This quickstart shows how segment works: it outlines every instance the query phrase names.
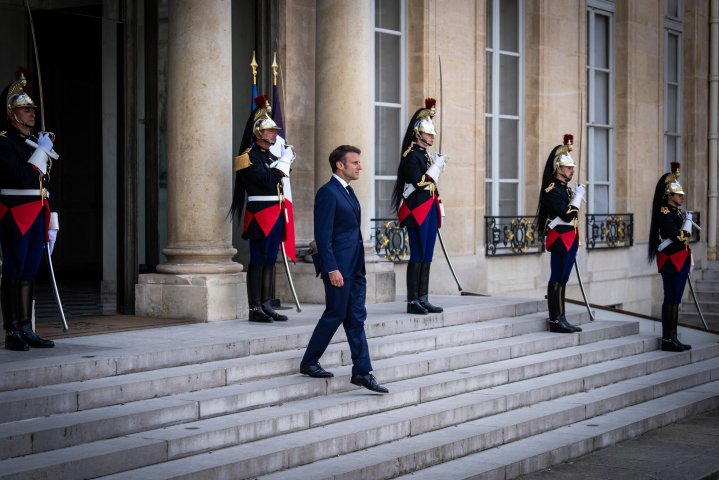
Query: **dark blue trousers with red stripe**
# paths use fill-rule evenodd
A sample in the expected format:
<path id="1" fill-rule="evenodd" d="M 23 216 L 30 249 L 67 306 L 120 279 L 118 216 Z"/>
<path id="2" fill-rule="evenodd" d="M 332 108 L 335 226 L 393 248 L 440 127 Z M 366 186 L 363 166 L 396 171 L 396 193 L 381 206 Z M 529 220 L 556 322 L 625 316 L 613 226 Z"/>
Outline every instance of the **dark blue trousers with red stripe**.
<path id="1" fill-rule="evenodd" d="M 44 250 L 46 237 L 45 226 L 45 209 L 42 209 L 31 226 L 21 238 L 0 240 L 3 255 L 2 276 L 4 278 L 23 280 L 34 280 L 36 276 Z"/>
<path id="2" fill-rule="evenodd" d="M 284 222 L 281 214 L 275 224 L 264 239 L 253 239 L 249 240 L 250 244 L 250 264 L 255 265 L 275 265 L 278 256 L 279 248 L 284 230 Z"/>
<path id="3" fill-rule="evenodd" d="M 576 255 L 578 247 L 578 237 L 577 237 L 568 252 L 563 254 L 551 253 L 551 272 L 550 281 L 565 284 L 567 283 L 576 259 Z"/>
<path id="4" fill-rule="evenodd" d="M 662 277 L 664 292 L 664 305 L 679 305 L 681 301 L 688 278 L 691 256 L 687 255 L 685 262 L 681 269 L 678 273 L 661 273 Z"/>

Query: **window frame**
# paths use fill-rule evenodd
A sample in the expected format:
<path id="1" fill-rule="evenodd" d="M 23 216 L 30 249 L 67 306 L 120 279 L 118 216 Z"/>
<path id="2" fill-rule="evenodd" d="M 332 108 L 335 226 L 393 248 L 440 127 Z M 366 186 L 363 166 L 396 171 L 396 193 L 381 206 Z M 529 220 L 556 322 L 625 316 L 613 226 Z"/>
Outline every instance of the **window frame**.
<path id="1" fill-rule="evenodd" d="M 486 141 L 486 122 L 490 117 L 492 126 L 491 147 L 492 177 L 487 176 L 486 153 L 485 157 L 485 190 L 488 184 L 492 184 L 492 211 L 489 211 L 485 196 L 485 216 L 500 216 L 499 194 L 501 184 L 516 184 L 517 192 L 517 210 L 514 215 L 519 216 L 524 215 L 525 206 L 524 201 L 524 155 L 525 79 L 524 75 L 525 69 L 524 0 L 518 0 L 518 23 L 517 28 L 519 37 L 518 46 L 519 52 L 511 52 L 500 49 L 500 6 L 501 0 L 487 0 L 492 2 L 492 48 L 488 47 L 485 41 L 485 62 L 487 52 L 492 54 L 492 92 L 488 91 L 485 83 L 485 120 L 484 124 Z M 499 145 L 500 139 L 499 124 L 502 119 L 518 120 L 517 173 L 517 179 L 500 179 L 500 158 Z M 500 114 L 500 77 L 501 55 L 513 56 L 518 58 L 518 115 L 508 115 Z M 492 113 L 487 113 L 486 106 L 487 101 L 492 101 Z M 485 152 L 488 147 L 485 140 Z M 487 67 L 485 63 L 485 79 Z"/>
<path id="2" fill-rule="evenodd" d="M 677 139 L 675 157 L 676 161 L 682 162 L 683 141 L 682 143 L 683 90 L 683 0 L 678 0 L 678 5 L 679 17 L 672 17 L 668 16 L 665 8 L 664 31 L 664 79 L 663 83 L 664 91 L 664 136 L 663 140 L 664 156 L 664 172 L 670 172 L 670 163 L 668 155 L 668 141 L 669 137 L 674 137 Z M 669 114 L 668 108 L 669 80 L 669 51 L 668 47 L 669 41 L 669 35 L 673 35 L 677 37 L 677 83 L 671 83 L 677 87 L 677 102 L 676 111 L 677 115 L 676 122 L 677 127 L 675 132 L 668 132 Z"/>
<path id="3" fill-rule="evenodd" d="M 375 135 L 376 107 L 392 107 L 400 109 L 399 141 L 400 145 L 406 129 L 408 120 L 407 111 L 407 63 L 408 59 L 407 50 L 407 0 L 400 0 L 400 26 L 402 30 L 398 31 L 375 27 L 376 0 L 370 0 L 370 47 L 371 57 L 370 64 L 371 126 L 370 124 L 372 138 L 371 147 L 371 159 L 370 172 L 372 180 L 370 186 L 370 206 L 371 218 L 377 218 L 376 211 L 376 184 L 378 180 L 396 180 L 398 175 L 375 175 L 376 140 Z M 400 36 L 400 100 L 399 104 L 376 101 L 375 84 L 376 80 L 375 57 L 375 33 L 382 33 Z M 396 155 L 402 155 L 397 150 Z"/>
<path id="4" fill-rule="evenodd" d="M 588 51 L 587 60 L 587 112 L 586 116 L 587 128 L 587 214 L 607 214 L 614 211 L 614 145 L 615 123 L 615 60 L 614 43 L 615 29 L 613 4 L 607 2 L 589 1 L 587 5 L 587 47 Z M 608 68 L 600 68 L 595 66 L 595 52 L 593 40 L 595 36 L 595 22 L 597 14 L 607 17 L 609 21 L 608 42 Z M 593 165 L 593 154 L 595 133 L 597 129 L 606 130 L 608 135 L 607 155 L 608 181 L 596 181 Z M 608 73 L 608 124 L 599 124 L 595 122 L 596 109 L 595 82 L 595 71 Z M 601 212 L 595 211 L 594 195 L 596 186 L 608 186 L 608 212 Z"/>

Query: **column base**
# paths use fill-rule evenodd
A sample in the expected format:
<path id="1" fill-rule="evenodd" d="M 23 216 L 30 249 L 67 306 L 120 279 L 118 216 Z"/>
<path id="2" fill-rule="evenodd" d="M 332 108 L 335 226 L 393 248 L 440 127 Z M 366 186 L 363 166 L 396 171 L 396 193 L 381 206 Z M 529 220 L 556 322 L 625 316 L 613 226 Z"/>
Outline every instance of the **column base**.
<path id="1" fill-rule="evenodd" d="M 396 286 L 394 264 L 389 262 L 365 263 L 367 284 L 366 304 L 393 302 L 396 300 Z M 324 285 L 320 277 L 316 277 L 314 265 L 306 263 L 299 262 L 295 265 L 290 263 L 290 272 L 300 303 L 319 304 L 325 304 Z M 276 295 L 285 303 L 294 303 L 283 263 L 278 263 L 276 274 Z"/>
<path id="2" fill-rule="evenodd" d="M 233 274 L 139 274 L 139 282 L 135 287 L 135 315 L 166 318 L 188 319 L 209 322 L 244 318 L 248 318 L 248 305 L 246 285 L 246 273 L 237 273 Z"/>

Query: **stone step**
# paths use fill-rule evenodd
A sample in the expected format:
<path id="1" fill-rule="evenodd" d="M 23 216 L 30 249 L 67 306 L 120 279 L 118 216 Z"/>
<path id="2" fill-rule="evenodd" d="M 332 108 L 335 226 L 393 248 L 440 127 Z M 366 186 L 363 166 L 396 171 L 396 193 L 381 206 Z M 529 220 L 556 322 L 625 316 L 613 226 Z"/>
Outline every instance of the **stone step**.
<path id="1" fill-rule="evenodd" d="M 700 301 L 699 303 L 702 313 L 719 315 L 719 302 L 709 301 Z M 692 299 L 690 299 L 682 303 L 681 308 L 682 313 L 693 313 L 697 312 L 696 306 Z"/>
<path id="2" fill-rule="evenodd" d="M 708 269 L 703 271 L 702 276 L 702 280 L 709 281 L 719 281 L 719 269 Z"/>
<path id="3" fill-rule="evenodd" d="M 514 478 L 543 470 L 672 424 L 712 410 L 719 407 L 719 381 L 686 390 L 594 418 L 561 427 L 555 430 L 530 437 L 497 448 L 476 453 L 410 473 L 412 480 L 435 480 L 439 478 L 450 478 L 454 480 L 481 480 Z M 401 463 L 392 470 L 393 463 L 389 461 L 387 471 L 401 471 Z M 302 477 L 308 479 L 333 477 L 317 475 Z M 676 478 L 698 478 L 688 471 L 686 476 Z M 325 470 L 326 474 L 333 474 L 341 469 Z M 394 478 L 378 474 L 374 479 Z M 268 480 L 274 476 L 262 477 Z"/>
<path id="4" fill-rule="evenodd" d="M 323 395 L 337 388 L 346 388 L 349 379 L 307 382 L 305 376 L 292 379 L 283 378 L 273 382 L 272 377 L 297 373 L 303 350 L 293 350 L 229 360 L 128 374 L 77 382 L 12 391 L 0 392 L 0 410 L 4 412 L 1 422 L 9 422 L 127 403 L 157 397 L 228 386 L 266 377 L 271 379 L 257 385 L 264 385 L 266 394 L 288 396 L 287 390 L 292 390 L 301 397 Z M 622 336 L 634 333 L 638 327 L 634 322 L 595 324 L 575 338 L 561 338 L 547 333 L 547 323 L 542 313 L 525 316 L 387 336 L 372 342 L 371 352 L 397 366 L 381 368 L 380 359 L 374 362 L 376 376 L 392 381 L 399 375 L 419 375 L 425 373 L 427 368 L 441 370 L 445 361 L 471 362 L 475 361 L 485 363 L 500 359 L 574 345 L 574 342 L 591 343 L 612 335 Z M 347 343 L 330 345 L 322 360 L 325 366 L 351 364 Z M 581 325 L 589 320 L 588 312 L 569 314 L 569 320 Z M 540 337 L 528 337 L 507 343 L 501 340 L 531 333 Z M 448 361 L 443 359 L 445 354 L 431 354 L 445 348 L 451 349 L 447 352 Z M 471 347 L 472 342 L 480 342 L 485 339 L 494 339 L 482 343 L 476 348 Z M 415 353 L 429 354 L 419 359 Z M 237 390 L 244 392 L 249 387 L 243 386 Z M 255 405 L 247 398 L 248 408 Z"/>
<path id="5" fill-rule="evenodd" d="M 698 280 L 694 285 L 697 291 L 719 291 L 719 281 Z"/>
<path id="6" fill-rule="evenodd" d="M 706 264 L 706 270 L 710 270 L 719 271 L 719 261 L 706 261 L 705 266 Z"/>
<path id="7" fill-rule="evenodd" d="M 0 459 L 46 451 L 182 423 L 178 428 L 185 436 L 172 444 L 173 451 L 184 452 L 198 434 L 207 445 L 252 441 L 291 431 L 300 425 L 307 428 L 416 403 L 439 399 L 501 384 L 519 381 L 651 351 L 657 358 L 649 356 L 647 366 L 649 372 L 719 355 L 719 345 L 697 347 L 690 353 L 668 356 L 655 351 L 659 344 L 655 335 L 633 335 L 625 337 L 505 360 L 452 372 L 439 373 L 393 383 L 389 394 L 382 396 L 358 395 L 358 390 L 287 404 L 283 408 L 267 407 L 233 415 L 238 409 L 238 390 L 215 389 L 190 395 L 159 398 L 121 405 L 0 425 Z M 220 425 L 224 428 L 239 429 L 238 434 L 226 435 L 221 429 L 213 434 L 213 441 L 208 437 L 210 429 L 200 422 L 188 426 L 187 422 L 196 421 L 219 412 L 227 415 L 206 420 L 206 425 Z M 230 417 L 236 419 L 242 426 L 227 427 Z M 349 367 L 343 367 L 335 374 L 342 375 L 349 373 Z M 243 392 L 256 393 L 250 383 Z M 198 432 L 183 430 L 200 426 Z"/>
<path id="8" fill-rule="evenodd" d="M 696 292 L 697 298 L 700 302 L 706 301 L 719 302 L 719 291 L 699 291 L 698 288 Z M 690 298 L 687 302 L 683 302 L 686 303 L 693 302 Z"/>
<path id="9" fill-rule="evenodd" d="M 518 390 L 529 385 L 540 389 L 548 378 L 541 378 L 426 403 L 246 444 L 213 451 L 138 469 L 110 475 L 104 480 L 137 479 L 197 479 L 218 478 L 249 479 L 262 476 L 263 480 L 286 478 L 389 478 L 512 442 L 647 401 L 651 401 L 682 390 L 710 383 L 719 378 L 719 359 L 712 359 L 624 381 L 587 392 L 582 386 L 582 377 L 567 379 L 565 375 L 557 374 L 556 396 L 550 401 L 540 397 L 528 401 L 524 406 L 511 404 L 511 399 L 517 397 Z M 703 401 L 719 396 L 719 386 L 712 384 L 704 389 Z M 27 462 L 14 459 L 8 461 L 9 472 L 17 472 L 15 465 L 26 468 Z M 79 464 L 81 452 L 66 448 L 67 456 Z M 32 459 L 35 465 L 43 465 L 42 454 Z M 706 408 L 719 403 L 714 399 L 707 402 Z M 38 468 L 56 468 L 49 464 Z M 150 440 L 138 435 L 138 440 Z M 118 461 L 113 467 L 122 468 Z M 456 478 L 448 474 L 444 478 Z M 575 388 L 567 387 L 574 382 Z"/>
<path id="10" fill-rule="evenodd" d="M 0 392 L 81 381 L 117 375 L 175 367 L 297 349 L 306 347 L 321 311 L 320 306 L 308 306 L 303 312 L 304 317 L 296 322 L 301 325 L 257 325 L 244 321 L 229 321 L 180 327 L 168 327 L 152 331 L 156 336 L 151 343 L 146 341 L 148 330 L 57 340 L 55 350 L 19 363 L 16 353 L 0 350 Z M 368 339 L 384 336 L 519 316 L 546 311 L 546 300 L 536 300 L 483 297 L 462 297 L 451 301 L 466 304 L 447 307 L 444 313 L 424 316 L 401 313 L 404 303 L 369 305 L 365 329 Z M 339 329 L 332 342 L 337 343 L 347 341 L 343 329 Z M 197 331 L 197 335 L 188 337 L 188 329 Z"/>
<path id="11" fill-rule="evenodd" d="M 702 325 L 701 319 L 698 313 L 696 313 L 696 308 L 692 311 L 688 311 L 680 312 L 678 318 L 679 322 L 688 321 L 687 323 Z M 706 321 L 712 321 L 714 322 L 719 321 L 719 313 L 714 313 L 701 311 Z"/>

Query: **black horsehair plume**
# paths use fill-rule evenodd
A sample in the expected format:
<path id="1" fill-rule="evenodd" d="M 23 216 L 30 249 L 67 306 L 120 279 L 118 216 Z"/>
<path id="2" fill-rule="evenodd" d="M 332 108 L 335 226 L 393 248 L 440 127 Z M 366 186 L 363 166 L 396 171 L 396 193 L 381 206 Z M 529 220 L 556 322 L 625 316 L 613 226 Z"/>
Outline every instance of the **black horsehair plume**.
<path id="1" fill-rule="evenodd" d="M 651 207 L 651 219 L 648 243 L 648 263 L 652 263 L 655 259 L 657 255 L 660 242 L 659 225 L 659 216 L 661 207 L 666 203 L 665 198 L 666 179 L 671 173 L 666 173 L 661 177 L 657 183 Z"/>

